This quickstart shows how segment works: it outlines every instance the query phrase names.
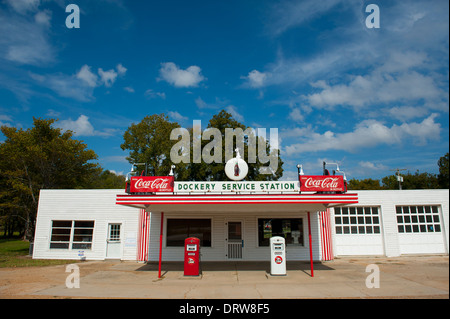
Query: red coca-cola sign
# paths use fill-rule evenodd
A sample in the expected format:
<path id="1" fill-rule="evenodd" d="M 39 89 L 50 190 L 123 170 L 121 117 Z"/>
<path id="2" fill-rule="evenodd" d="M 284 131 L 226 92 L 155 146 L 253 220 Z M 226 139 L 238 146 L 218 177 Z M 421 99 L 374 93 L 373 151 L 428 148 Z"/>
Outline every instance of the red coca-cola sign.
<path id="1" fill-rule="evenodd" d="M 130 193 L 153 192 L 174 192 L 174 176 L 137 176 L 135 177 L 131 177 L 130 182 Z"/>
<path id="2" fill-rule="evenodd" d="M 300 190 L 307 192 L 345 192 L 345 186 L 343 176 L 308 176 L 304 175 L 299 177 L 300 181 Z"/>

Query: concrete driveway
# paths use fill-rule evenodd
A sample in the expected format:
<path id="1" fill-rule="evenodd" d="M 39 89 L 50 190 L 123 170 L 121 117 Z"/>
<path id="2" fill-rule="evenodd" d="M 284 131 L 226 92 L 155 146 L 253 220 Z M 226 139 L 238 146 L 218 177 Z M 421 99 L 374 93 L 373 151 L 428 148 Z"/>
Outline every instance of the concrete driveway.
<path id="1" fill-rule="evenodd" d="M 154 263 L 146 264 L 131 262 L 110 261 L 77 263 L 79 271 L 79 288 L 67 288 L 74 285 L 76 272 L 65 265 L 37 268 L 0 269 L 0 298 L 139 298 L 162 299 L 283 299 L 318 298 L 449 298 L 449 256 L 429 256 L 425 257 L 367 258 L 354 257 L 339 258 L 329 262 L 314 263 L 314 277 L 310 277 L 310 267 L 308 262 L 288 262 L 287 276 L 270 276 L 270 263 L 242 262 L 202 262 L 202 274 L 198 277 L 183 277 L 183 263 L 163 263 L 162 278 L 158 280 L 158 265 Z"/>

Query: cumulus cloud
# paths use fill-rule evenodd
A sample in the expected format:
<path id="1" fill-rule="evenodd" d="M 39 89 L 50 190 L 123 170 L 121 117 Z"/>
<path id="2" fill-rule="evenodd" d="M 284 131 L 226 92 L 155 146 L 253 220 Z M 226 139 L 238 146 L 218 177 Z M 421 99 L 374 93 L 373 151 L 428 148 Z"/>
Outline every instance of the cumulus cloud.
<path id="1" fill-rule="evenodd" d="M 247 81 L 247 85 L 252 88 L 259 88 L 263 87 L 266 84 L 267 78 L 271 75 L 268 73 L 261 72 L 257 70 L 251 70 L 253 71 L 249 72 L 247 76 L 241 78 L 246 80 Z"/>
<path id="2" fill-rule="evenodd" d="M 30 77 L 37 83 L 54 91 L 61 96 L 75 99 L 79 101 L 88 102 L 94 99 L 93 93 L 94 89 L 102 85 L 106 87 L 111 87 L 115 82 L 118 76 L 125 74 L 126 70 L 120 63 L 117 67 L 117 72 L 113 69 L 108 71 L 104 71 L 100 68 L 98 71 L 98 75 L 92 71 L 91 65 L 83 65 L 79 71 L 73 75 L 69 75 L 61 73 L 41 75 L 29 72 Z"/>
<path id="3" fill-rule="evenodd" d="M 87 65 L 84 65 L 76 75 L 77 78 L 85 82 L 88 86 L 92 87 L 96 87 L 97 86 L 98 76 L 95 74 L 91 72 L 91 67 Z"/>
<path id="4" fill-rule="evenodd" d="M 205 80 L 205 77 L 201 73 L 201 68 L 197 66 L 191 66 L 184 70 L 180 68 L 172 62 L 168 62 L 166 63 L 162 63 L 159 73 L 160 73 L 160 80 L 163 80 L 174 86 L 179 88 L 184 87 L 198 87 L 199 83 Z"/>
<path id="5" fill-rule="evenodd" d="M 80 115 L 80 117 L 76 120 L 69 119 L 60 121 L 56 123 L 56 126 L 60 128 L 64 131 L 68 130 L 73 131 L 75 136 L 95 136 L 108 137 L 114 134 L 117 131 L 114 129 L 108 129 L 101 131 L 94 130 L 94 126 L 90 123 L 89 118 L 85 115 Z"/>
<path id="6" fill-rule="evenodd" d="M 335 133 L 331 131 L 327 131 L 322 134 L 314 132 L 311 127 L 295 130 L 299 134 L 296 139 L 302 142 L 291 144 L 285 148 L 287 155 L 291 155 L 306 152 L 313 152 L 333 150 L 338 150 L 350 152 L 354 152 L 361 149 L 379 146 L 380 145 L 398 145 L 410 138 L 415 145 L 422 145 L 432 140 L 439 140 L 440 136 L 441 128 L 440 124 L 435 122 L 435 119 L 438 115 L 434 113 L 421 122 L 405 123 L 398 125 L 395 124 L 389 127 L 378 121 L 374 120 L 366 120 L 356 125 L 353 131 L 345 133 Z"/>

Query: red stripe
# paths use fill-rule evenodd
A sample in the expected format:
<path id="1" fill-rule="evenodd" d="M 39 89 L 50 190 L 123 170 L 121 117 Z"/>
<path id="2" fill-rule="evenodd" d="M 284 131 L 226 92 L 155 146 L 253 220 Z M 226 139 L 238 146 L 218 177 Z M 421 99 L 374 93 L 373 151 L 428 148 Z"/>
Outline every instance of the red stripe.
<path id="1" fill-rule="evenodd" d="M 327 210 L 320 213 L 321 217 L 321 228 L 322 250 L 322 260 L 333 260 L 334 258 L 332 247 L 331 225 L 330 220 L 330 211 L 328 208 Z"/>
<path id="2" fill-rule="evenodd" d="M 146 205 L 150 204 L 171 205 L 179 205 L 202 204 L 227 204 L 225 205 L 234 204 L 331 204 L 333 203 L 340 204 L 338 203 L 355 204 L 359 202 L 357 200 L 339 201 L 250 201 L 252 202 L 246 201 L 236 201 L 232 202 L 216 201 L 164 201 L 143 200 L 141 201 L 126 201 L 116 202 L 116 204 L 121 205 Z"/>
<path id="3" fill-rule="evenodd" d="M 149 213 L 142 209 L 139 213 L 139 228 L 138 237 L 137 260 L 140 261 L 147 261 L 148 259 L 148 243 L 149 237 L 148 239 L 149 234 L 148 229 L 149 231 Z"/>

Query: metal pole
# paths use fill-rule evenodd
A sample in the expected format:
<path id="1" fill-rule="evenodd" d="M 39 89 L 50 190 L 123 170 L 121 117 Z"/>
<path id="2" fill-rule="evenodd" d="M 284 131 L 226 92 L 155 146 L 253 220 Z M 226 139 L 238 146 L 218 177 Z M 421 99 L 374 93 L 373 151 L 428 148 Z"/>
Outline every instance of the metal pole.
<path id="1" fill-rule="evenodd" d="M 310 216 L 310 212 L 307 213 L 308 221 L 309 237 L 309 241 L 310 259 L 311 273 L 311 277 L 314 277 L 313 259 L 312 244 L 311 229 Z"/>
<path id="2" fill-rule="evenodd" d="M 164 216 L 164 212 L 161 212 L 161 222 L 160 235 L 160 239 L 159 256 L 159 263 L 158 278 L 161 278 L 161 272 L 162 254 L 162 250 L 163 232 L 163 226 Z"/>

